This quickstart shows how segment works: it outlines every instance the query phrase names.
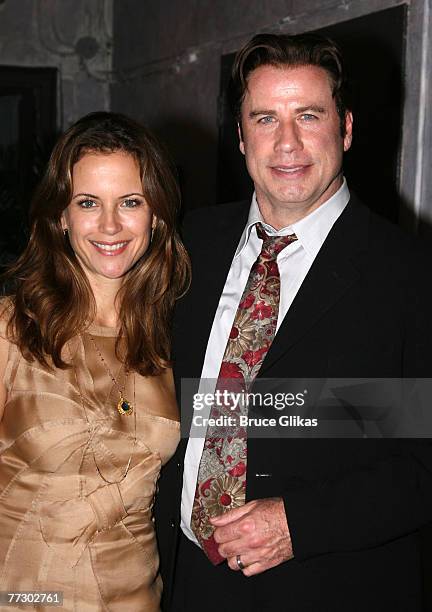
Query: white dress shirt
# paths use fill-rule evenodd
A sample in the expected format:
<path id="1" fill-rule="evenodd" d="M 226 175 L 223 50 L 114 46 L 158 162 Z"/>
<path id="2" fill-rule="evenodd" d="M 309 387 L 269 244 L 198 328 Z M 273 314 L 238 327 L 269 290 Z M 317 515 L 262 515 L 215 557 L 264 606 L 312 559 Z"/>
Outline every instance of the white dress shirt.
<path id="1" fill-rule="evenodd" d="M 248 220 L 235 253 L 215 315 L 208 342 L 201 377 L 200 392 L 212 393 L 215 387 L 228 338 L 242 294 L 249 276 L 250 270 L 261 250 L 262 241 L 258 238 L 255 224 L 260 221 L 268 235 L 286 235 L 295 233 L 298 239 L 281 251 L 277 257 L 280 276 L 280 298 L 277 330 L 288 311 L 314 260 L 332 227 L 348 203 L 350 196 L 345 178 L 341 187 L 332 197 L 307 216 L 287 227 L 277 230 L 265 223 L 262 218 L 255 195 L 253 195 Z M 204 437 L 190 437 L 185 454 L 181 512 L 181 528 L 188 538 L 198 544 L 190 526 L 191 516 L 200 461 L 205 441 Z M 199 414 L 203 417 L 209 416 L 210 408 L 199 409 Z"/>

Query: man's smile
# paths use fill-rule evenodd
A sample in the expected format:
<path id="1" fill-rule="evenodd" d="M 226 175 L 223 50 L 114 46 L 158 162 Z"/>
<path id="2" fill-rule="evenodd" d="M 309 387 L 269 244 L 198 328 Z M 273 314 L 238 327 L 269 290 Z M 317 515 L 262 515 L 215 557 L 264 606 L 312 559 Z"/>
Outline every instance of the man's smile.
<path id="1" fill-rule="evenodd" d="M 289 165 L 282 164 L 270 166 L 271 171 L 276 175 L 283 176 L 283 178 L 297 178 L 304 175 L 311 167 L 311 164 L 301 164 Z"/>

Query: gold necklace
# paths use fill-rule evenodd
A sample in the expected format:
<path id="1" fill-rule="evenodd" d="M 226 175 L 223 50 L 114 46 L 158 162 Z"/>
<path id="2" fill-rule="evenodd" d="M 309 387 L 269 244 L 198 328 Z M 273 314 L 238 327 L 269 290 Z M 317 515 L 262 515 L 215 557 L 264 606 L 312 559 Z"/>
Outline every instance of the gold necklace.
<path id="1" fill-rule="evenodd" d="M 92 426 L 88 417 L 84 399 L 78 379 L 76 367 L 71 352 L 70 346 L 68 344 L 68 349 L 72 366 L 73 366 L 75 380 L 85 418 L 87 422 L 89 436 L 88 445 L 91 449 L 94 462 L 97 471 L 100 477 L 108 484 L 119 484 L 125 479 L 129 471 L 135 447 L 137 442 L 136 427 L 136 411 L 134 411 L 134 438 L 131 452 L 123 474 L 121 478 L 113 481 L 105 477 L 98 465 L 92 441 L 96 431 Z M 135 392 L 135 373 L 133 379 L 133 392 L 134 406 L 136 401 Z M 83 343 L 83 339 L 81 335 L 81 340 Z"/>
<path id="2" fill-rule="evenodd" d="M 117 409 L 120 415 L 124 415 L 129 416 L 134 412 L 134 407 L 132 403 L 125 399 L 123 394 L 126 384 L 127 378 L 129 373 L 127 369 L 125 369 L 125 382 L 122 390 L 111 372 L 100 350 L 91 334 L 88 334 L 100 359 L 104 367 L 118 391 L 119 395 L 119 400 L 117 404 Z"/>

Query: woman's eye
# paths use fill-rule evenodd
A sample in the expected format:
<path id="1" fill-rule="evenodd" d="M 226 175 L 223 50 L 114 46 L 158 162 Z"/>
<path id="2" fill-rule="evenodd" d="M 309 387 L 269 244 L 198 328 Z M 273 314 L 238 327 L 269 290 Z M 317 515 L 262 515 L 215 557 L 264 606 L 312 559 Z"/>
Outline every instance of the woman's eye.
<path id="1" fill-rule="evenodd" d="M 85 209 L 92 208 L 96 206 L 96 204 L 93 200 L 87 199 L 79 202 L 79 206 Z"/>
<path id="2" fill-rule="evenodd" d="M 129 198 L 125 200 L 124 201 L 122 205 L 127 208 L 134 208 L 140 205 L 141 202 L 139 200 L 135 199 L 129 199 Z"/>

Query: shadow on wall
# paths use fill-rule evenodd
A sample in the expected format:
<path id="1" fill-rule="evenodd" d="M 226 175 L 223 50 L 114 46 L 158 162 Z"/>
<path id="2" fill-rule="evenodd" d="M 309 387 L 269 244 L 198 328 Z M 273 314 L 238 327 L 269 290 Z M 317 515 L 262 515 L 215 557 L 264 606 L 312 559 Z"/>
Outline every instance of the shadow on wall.
<path id="1" fill-rule="evenodd" d="M 0 213 L 2 221 L 0 228 L 0 264 L 5 264 L 15 259 L 27 241 L 27 217 L 32 193 L 43 172 L 56 136 L 56 90 L 57 72 L 55 68 L 42 68 L 10 67 L 0 66 Z"/>
<path id="2" fill-rule="evenodd" d="M 211 183 L 217 161 L 215 153 L 217 149 L 217 141 L 214 131 L 197 122 L 176 116 L 169 116 L 164 120 L 154 125 L 152 130 L 164 144 L 171 158 L 176 160 L 176 166 L 182 194 L 183 207 L 189 210 L 195 208 L 205 206 L 214 203 L 214 197 L 212 202 L 206 201 L 209 193 L 216 188 Z"/>

